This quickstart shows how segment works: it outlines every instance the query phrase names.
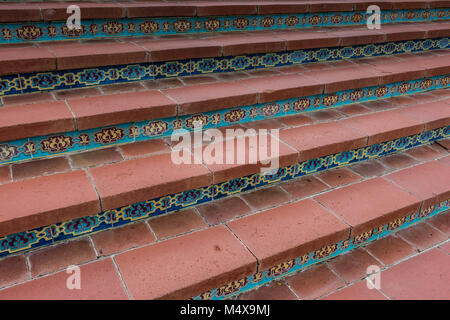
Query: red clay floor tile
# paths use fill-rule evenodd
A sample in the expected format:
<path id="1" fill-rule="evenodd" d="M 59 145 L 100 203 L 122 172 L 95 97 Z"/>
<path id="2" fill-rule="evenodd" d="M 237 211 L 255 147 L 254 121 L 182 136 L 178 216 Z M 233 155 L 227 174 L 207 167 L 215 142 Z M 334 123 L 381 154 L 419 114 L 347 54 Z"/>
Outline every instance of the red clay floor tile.
<path id="1" fill-rule="evenodd" d="M 237 197 L 230 197 L 199 206 L 197 208 L 210 224 L 218 224 L 243 215 L 251 212 L 251 210 L 243 200 Z"/>
<path id="2" fill-rule="evenodd" d="M 429 251 L 425 252 L 399 264 L 385 271 L 381 272 L 381 290 L 388 296 L 393 299 L 420 300 L 449 299 L 450 295 L 450 286 L 442 284 L 450 284 L 450 255 L 436 248 Z"/>
<path id="3" fill-rule="evenodd" d="M 446 212 L 442 213 L 435 216 L 427 220 L 427 222 L 440 231 L 448 236 L 450 236 L 450 212 Z"/>
<path id="4" fill-rule="evenodd" d="M 16 164 L 12 165 L 12 173 L 14 181 L 21 180 L 31 178 L 47 174 L 51 174 L 61 172 L 70 171 L 71 169 L 67 158 L 60 157 L 58 158 L 54 158 L 46 159 L 23 163 Z"/>
<path id="5" fill-rule="evenodd" d="M 301 299 L 309 300 L 318 298 L 324 295 L 332 292 L 346 285 L 341 279 L 340 279 L 330 270 L 326 264 L 321 264 L 301 272 L 291 277 L 286 278 L 285 280 Z"/>
<path id="6" fill-rule="evenodd" d="M 100 232 L 91 236 L 98 255 L 100 256 L 113 254 L 132 248 L 154 242 L 156 239 L 147 224 L 142 222 L 140 223 L 136 223 L 119 228 L 116 228 Z"/>
<path id="7" fill-rule="evenodd" d="M 402 169 L 413 165 L 418 163 L 418 161 L 413 158 L 408 156 L 409 155 L 401 154 L 395 154 L 393 155 L 387 156 L 380 159 L 380 162 L 393 169 Z"/>
<path id="8" fill-rule="evenodd" d="M 240 195 L 250 206 L 258 210 L 259 210 L 281 204 L 290 200 L 291 196 L 279 187 L 272 187 L 258 190 L 248 193 Z"/>
<path id="9" fill-rule="evenodd" d="M 417 147 L 406 151 L 404 153 L 420 161 L 427 161 L 432 160 L 438 158 L 441 154 L 441 153 L 427 145 L 423 146 Z"/>
<path id="10" fill-rule="evenodd" d="M 14 256 L 3 258 L 5 259 L 0 260 L 0 288 L 20 282 L 24 281 L 28 279 L 28 271 L 25 256 L 21 255 Z"/>
<path id="11" fill-rule="evenodd" d="M 145 141 L 128 144 L 120 146 L 119 148 L 126 159 L 128 159 L 145 155 L 160 153 L 166 153 L 171 151 L 170 147 L 161 139 L 155 139 L 153 140 Z"/>
<path id="12" fill-rule="evenodd" d="M 149 224 L 155 233 L 158 239 L 162 239 L 177 235 L 205 227 L 206 227 L 206 224 L 196 211 L 195 209 L 188 209 L 183 211 L 170 214 L 152 219 L 148 221 Z"/>
<path id="13" fill-rule="evenodd" d="M 105 300 L 114 299 L 127 299 L 128 297 L 123 287 L 118 274 L 111 259 L 106 259 L 99 261 L 90 263 L 80 267 L 80 290 L 72 289 L 68 289 L 67 285 L 67 281 L 70 276 L 65 270 L 55 274 L 37 279 L 9 288 L 0 291 L 0 300 L 53 300 L 82 299 L 88 300 L 101 299 Z"/>
<path id="14" fill-rule="evenodd" d="M 10 167 L 6 165 L 7 166 L 4 166 L 0 167 L 0 184 L 11 182 L 11 172 Z"/>
<path id="15" fill-rule="evenodd" d="M 78 264 L 92 260 L 96 258 L 95 253 L 88 238 L 84 238 L 82 239 L 59 244 L 53 247 L 43 249 L 31 254 L 29 258 L 32 277 L 35 277 L 54 272 L 65 268 L 70 265 Z"/>
<path id="16" fill-rule="evenodd" d="M 337 257 L 328 262 L 328 265 L 335 271 L 348 283 L 349 283 L 365 278 L 367 275 L 367 268 L 373 265 L 381 267 L 380 263 L 364 250 L 360 248 L 343 255 Z"/>
<path id="17" fill-rule="evenodd" d="M 444 241 L 448 238 L 439 231 L 426 223 L 420 223 L 416 225 L 398 232 L 399 236 L 413 245 L 419 250 L 422 251 L 440 242 Z"/>
<path id="18" fill-rule="evenodd" d="M 375 160 L 369 160 L 350 166 L 349 168 L 365 178 L 367 178 L 384 175 L 385 174 L 391 170 L 382 165 L 379 161 Z"/>
<path id="19" fill-rule="evenodd" d="M 231 232 L 225 226 L 216 226 L 211 228 L 174 238 L 151 245 L 126 252 L 118 255 L 114 258 L 116 262 L 132 298 L 139 299 L 187 299 L 203 292 L 217 287 L 235 279 L 239 279 L 256 272 L 256 260 L 253 256 Z"/>
<path id="20" fill-rule="evenodd" d="M 323 181 L 333 188 L 336 187 L 359 181 L 361 177 L 350 170 L 346 168 L 339 168 L 337 169 L 329 170 L 318 174 L 315 176 Z"/>
<path id="21" fill-rule="evenodd" d="M 94 166 L 102 164 L 117 162 L 123 160 L 123 158 L 119 152 L 114 148 L 109 148 L 105 149 L 98 150 L 76 154 L 70 156 L 71 161 L 74 168 L 82 168 Z"/>
<path id="22" fill-rule="evenodd" d="M 315 194 L 324 191 L 328 189 L 328 186 L 323 183 L 316 178 L 312 176 L 305 177 L 301 177 L 301 178 L 289 181 L 283 184 L 282 187 L 294 197 L 298 199 L 301 199 Z"/>
<path id="23" fill-rule="evenodd" d="M 366 248 L 367 252 L 368 251 L 385 265 L 391 265 L 417 252 L 414 247 L 402 239 L 392 235 L 390 235 L 385 238 L 377 240 L 369 244 Z"/>

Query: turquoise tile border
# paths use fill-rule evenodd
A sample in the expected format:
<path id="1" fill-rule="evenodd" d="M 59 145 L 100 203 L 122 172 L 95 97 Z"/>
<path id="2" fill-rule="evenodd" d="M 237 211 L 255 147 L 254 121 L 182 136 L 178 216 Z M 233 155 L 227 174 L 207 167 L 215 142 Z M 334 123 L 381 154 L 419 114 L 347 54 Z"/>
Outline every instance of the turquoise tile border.
<path id="1" fill-rule="evenodd" d="M 91 87 L 114 84 L 196 75 L 270 68 L 319 62 L 338 61 L 368 57 L 385 56 L 406 53 L 424 52 L 433 50 L 450 48 L 449 38 L 435 38 L 372 44 L 341 47 L 317 48 L 282 52 L 221 57 L 190 59 L 151 63 L 146 63 L 66 70 L 30 73 L 0 76 L 0 96 L 14 95 L 27 93 Z"/>
<path id="2" fill-rule="evenodd" d="M 348 239 L 325 247 L 288 261 L 255 274 L 227 284 L 220 287 L 203 293 L 192 298 L 194 300 L 223 300 L 232 298 L 247 291 L 254 289 L 275 280 L 283 278 L 305 269 L 313 265 L 330 259 L 348 252 L 356 248 L 367 244 L 373 241 L 386 236 L 436 215 L 440 213 L 445 214 L 450 214 L 449 212 L 442 213 L 450 209 L 450 198 L 436 205 L 408 215 L 402 218 L 397 219 L 363 234 Z"/>
<path id="3" fill-rule="evenodd" d="M 98 214 L 79 218 L 32 230 L 0 237 L 0 257 L 6 256 L 60 241 L 94 233 L 181 209 L 190 207 L 261 187 L 273 185 L 280 182 L 290 180 L 301 176 L 376 158 L 422 145 L 438 140 L 450 137 L 450 126 L 448 126 L 382 143 L 310 160 L 278 169 L 276 173 L 271 175 L 259 173 L 208 186 L 203 187 L 140 202 L 115 209 L 107 210 Z"/>
<path id="4" fill-rule="evenodd" d="M 350 104 L 410 94 L 448 87 L 450 83 L 450 75 L 444 75 L 435 77 L 392 83 L 381 86 L 347 90 L 334 93 L 295 98 L 247 106 L 233 108 L 184 116 L 129 123 L 86 130 L 55 134 L 7 142 L 0 142 L 0 164 L 15 163 L 22 161 L 66 154 L 89 150 L 95 150 L 116 145 L 141 141 L 170 136 L 176 130 L 181 129 L 192 130 L 192 124 L 194 120 L 201 124 L 204 129 L 220 127 L 266 119 L 277 118 L 307 112 L 332 108 Z"/>
<path id="5" fill-rule="evenodd" d="M 202 33 L 240 31 L 279 30 L 294 29 L 314 27 L 329 27 L 365 25 L 368 15 L 365 11 L 355 11 L 353 12 L 336 12 L 314 13 L 286 14 L 254 15 L 207 17 L 180 17 L 107 19 L 87 20 L 81 19 L 81 28 L 77 30 L 68 30 L 65 21 L 15 23 L 6 23 L 0 24 L 0 44 L 78 39 L 83 40 L 100 38 L 139 37 L 153 35 L 191 34 Z M 381 11 L 381 23 L 424 22 L 449 20 L 450 16 L 450 8 L 434 8 L 430 9 L 387 10 Z"/>

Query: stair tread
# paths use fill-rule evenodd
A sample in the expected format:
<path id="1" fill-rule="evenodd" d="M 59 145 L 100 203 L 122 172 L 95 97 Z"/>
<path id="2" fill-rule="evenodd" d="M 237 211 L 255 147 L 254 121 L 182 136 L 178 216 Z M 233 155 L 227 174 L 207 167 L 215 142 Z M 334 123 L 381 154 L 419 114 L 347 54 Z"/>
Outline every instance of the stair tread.
<path id="1" fill-rule="evenodd" d="M 248 248 L 256 257 L 259 263 L 259 271 L 264 270 L 308 253 L 324 246 L 347 239 L 351 228 L 345 223 L 337 218 L 333 214 L 313 200 L 308 199 L 288 204 L 229 222 L 228 225 L 232 231 Z"/>
<path id="2" fill-rule="evenodd" d="M 97 41 L 53 41 L 35 44 L 34 47 L 25 44 L 20 46 L 5 44 L 0 47 L 0 75 L 31 72 L 61 70 L 139 63 L 226 56 L 245 54 L 264 53 L 303 49 L 354 45 L 416 39 L 425 39 L 431 37 L 442 37 L 449 36 L 449 21 L 433 22 L 408 23 L 388 25 L 379 30 L 369 30 L 365 27 L 355 26 L 324 28 L 312 28 L 305 30 L 296 30 L 239 32 L 224 34 L 179 35 L 175 38 L 154 37 L 136 37 L 116 40 L 112 39 Z"/>
<path id="3" fill-rule="evenodd" d="M 100 211 L 100 206 L 99 199 L 88 177 L 84 171 L 80 170 L 76 171 L 56 174 L 2 185 L 0 187 L 0 201 L 4 203 L 1 215 L 0 224 L 0 237 L 18 232 L 29 230 L 82 216 L 95 214 Z"/>
<path id="4" fill-rule="evenodd" d="M 128 288 L 132 296 L 137 299 L 177 299 L 195 295 L 198 291 L 198 287 L 206 288 L 217 287 L 227 278 L 240 278 L 256 273 L 256 259 L 225 226 L 216 226 L 205 230 L 186 235 L 181 238 L 176 238 L 136 250 L 116 255 L 115 259 L 124 279 L 128 284 Z M 148 256 L 153 257 L 152 263 L 148 263 Z M 179 276 L 184 273 L 182 280 Z M 167 268 L 168 262 L 171 267 Z"/>
<path id="5" fill-rule="evenodd" d="M 207 16 L 240 15 L 315 12 L 365 10 L 371 4 L 377 4 L 383 9 L 406 9 L 448 7 L 448 1 L 444 0 L 427 1 L 401 0 L 380 0 L 376 1 L 358 0 L 347 1 L 342 0 L 326 1 L 235 1 L 218 3 L 214 1 L 195 1 L 184 3 L 172 3 L 164 1 L 153 1 L 149 3 L 116 2 L 102 3 L 94 3 L 86 2 L 78 3 L 85 19 L 121 18 L 183 16 Z M 43 2 L 44 3 L 22 5 L 14 3 L 2 4 L 0 8 L 1 17 L 0 22 L 41 21 L 57 21 L 67 19 L 66 5 L 61 3 Z"/>
<path id="6" fill-rule="evenodd" d="M 347 186 L 333 188 L 311 195 L 305 200 L 294 199 L 271 208 L 248 212 L 242 217 L 228 219 L 215 226 L 204 227 L 200 230 L 156 242 L 152 238 L 148 244 L 140 244 L 138 248 L 122 249 L 118 252 L 111 252 L 102 260 L 89 262 L 80 268 L 89 278 L 89 284 L 81 290 L 74 290 L 74 295 L 64 295 L 65 298 L 94 297 L 91 289 L 98 298 L 125 298 L 117 283 L 116 272 L 120 272 L 120 277 L 124 282 L 131 298 L 138 299 L 186 299 L 219 287 L 227 293 L 227 284 L 269 269 L 276 274 L 281 268 L 279 264 L 284 262 L 287 268 L 290 260 L 314 252 L 320 256 L 323 248 L 356 236 L 417 211 L 423 200 L 441 194 L 449 195 L 450 189 L 449 181 L 450 167 L 440 160 L 430 160 L 367 180 L 354 182 Z M 0 296 L 5 299 L 38 298 L 36 287 L 45 288 L 45 297 L 55 297 L 60 291 L 60 278 L 67 278 L 66 271 L 31 280 L 0 290 Z M 100 277 L 90 274 L 98 267 L 107 273 L 107 277 Z M 432 192 L 428 191 L 429 181 L 441 181 L 432 187 Z M 110 268 L 112 257 L 118 269 Z M 396 182 L 393 176 L 401 177 Z M 104 279 L 108 279 L 108 285 L 104 284 Z"/>
<path id="7" fill-rule="evenodd" d="M 70 97 L 65 100 L 66 104 L 52 101 L 39 103 L 8 106 L 0 109 L 0 141 L 6 141 L 56 133 L 73 131 L 75 126 L 80 130 L 125 123 L 166 118 L 172 116 L 179 116 L 229 108 L 317 94 L 322 92 L 329 93 L 349 89 L 381 84 L 391 81 L 402 81 L 449 73 L 450 65 L 447 52 L 442 52 L 440 56 L 416 55 L 413 59 L 405 55 L 404 60 L 396 58 L 387 59 L 382 57 L 367 59 L 352 63 L 352 68 L 347 65 L 313 71 L 302 69 L 290 74 L 257 75 L 251 78 L 229 81 L 221 79 L 211 83 L 203 83 L 158 90 L 141 88 L 138 92 L 127 92 L 101 95 L 100 93 L 86 97 L 74 98 Z M 281 72 L 284 68 L 276 68 Z M 75 118 L 70 119 L 69 113 Z"/>
<path id="8" fill-rule="evenodd" d="M 45 181 L 53 179 L 70 180 L 69 176 L 77 172 L 84 177 L 86 188 L 95 188 L 100 200 L 96 199 L 95 207 L 89 205 L 90 209 L 80 210 L 73 206 L 67 207 L 65 220 L 97 213 L 92 211 L 99 210 L 97 202 L 101 202 L 101 210 L 112 209 L 155 198 L 206 186 L 257 173 L 268 164 L 261 164 L 262 160 L 272 159 L 269 153 L 266 159 L 259 155 L 257 164 L 251 163 L 247 153 L 245 163 L 225 164 L 214 164 L 208 159 L 198 159 L 196 151 L 199 147 L 191 149 L 191 164 L 176 165 L 167 148 L 163 148 L 160 154 L 151 154 L 135 159 L 124 160 L 120 154 L 106 155 L 93 162 L 96 166 L 87 168 L 90 180 L 80 171 L 57 173 L 47 176 L 40 176 L 46 169 L 38 169 L 38 176 L 30 179 L 0 185 L 3 196 L 2 202 L 7 206 L 19 207 L 10 212 L 21 212 L 21 218 L 24 223 L 21 227 L 27 229 L 37 227 L 36 222 L 43 217 L 43 221 L 56 223 L 63 220 L 52 213 L 58 206 L 50 209 L 34 206 L 34 201 L 30 198 L 31 208 L 23 206 L 5 191 L 21 189 L 20 195 L 27 194 L 33 197 L 40 195 L 39 203 L 52 203 L 51 199 L 55 199 L 52 184 Z M 408 106 L 362 115 L 342 118 L 323 123 L 316 123 L 290 128 L 282 128 L 279 137 L 281 142 L 279 163 L 281 167 L 287 166 L 319 157 L 346 151 L 423 132 L 427 129 L 427 120 L 416 120 L 408 116 L 408 112 L 400 112 L 415 106 Z M 449 99 L 418 105 L 417 107 L 430 105 L 429 114 L 435 111 L 435 116 L 428 119 L 448 127 L 450 116 Z M 234 143 L 233 149 L 226 147 L 223 154 L 223 161 L 229 152 L 235 152 L 238 143 Z M 14 217 L 5 216 L 4 224 L 9 225 L 14 221 Z M 91 203 L 92 198 L 79 199 L 82 203 Z M 35 195 L 34 190 L 38 186 L 43 192 Z M 27 162 L 18 166 L 27 166 Z M 65 193 L 62 189 L 56 191 Z M 13 164 L 13 176 L 15 171 Z M 87 165 L 91 164 L 89 159 Z"/>

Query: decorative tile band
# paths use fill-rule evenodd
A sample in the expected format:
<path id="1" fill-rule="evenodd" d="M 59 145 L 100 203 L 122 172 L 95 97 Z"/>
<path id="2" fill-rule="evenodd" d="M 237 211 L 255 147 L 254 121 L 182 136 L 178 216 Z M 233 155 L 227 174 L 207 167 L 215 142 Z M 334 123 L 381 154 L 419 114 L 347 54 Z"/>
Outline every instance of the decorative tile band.
<path id="1" fill-rule="evenodd" d="M 0 257 L 9 255 L 54 243 L 64 240 L 90 234 L 170 212 L 197 205 L 261 187 L 272 185 L 295 178 L 333 168 L 340 167 L 366 160 L 376 158 L 422 145 L 438 140 L 450 137 L 450 126 L 424 132 L 419 134 L 361 148 L 313 159 L 278 169 L 276 173 L 270 175 L 259 173 L 196 189 L 186 191 L 136 203 L 115 209 L 107 210 L 98 214 L 79 218 L 32 230 L 9 235 L 0 238 Z"/>
<path id="2" fill-rule="evenodd" d="M 35 41 L 52 41 L 59 40 L 127 37 L 157 35 L 188 34 L 199 33 L 240 31 L 275 30 L 292 29 L 314 27 L 333 27 L 365 24 L 369 15 L 364 11 L 356 11 L 352 12 L 335 12 L 288 14 L 254 15 L 211 17 L 173 17 L 149 18 L 81 20 L 81 29 L 68 30 L 65 21 L 51 22 L 33 22 L 0 24 L 0 43 L 17 43 Z M 450 9 L 445 8 L 429 9 L 389 10 L 381 11 L 381 24 L 390 23 L 436 21 L 448 20 L 450 16 Z"/>
<path id="3" fill-rule="evenodd" d="M 190 59 L 162 62 L 100 67 L 19 74 L 0 76 L 0 96 L 13 95 L 27 93 L 99 86 L 103 85 L 160 79 L 205 74 L 241 71 L 329 61 L 333 61 L 416 52 L 423 52 L 433 50 L 450 48 L 449 38 L 436 38 L 434 39 L 423 39 L 341 47 L 318 48 L 271 53 L 221 57 Z"/>
<path id="4" fill-rule="evenodd" d="M 450 198 L 436 205 L 395 220 L 350 239 L 345 240 L 325 247 L 288 261 L 286 261 L 278 265 L 239 280 L 231 282 L 218 288 L 203 293 L 193 298 L 195 300 L 219 300 L 228 299 L 253 289 L 270 282 L 287 276 L 300 271 L 313 265 L 327 260 L 343 254 L 360 246 L 365 245 L 370 242 L 417 223 L 425 219 L 443 212 L 450 209 Z M 450 214 L 449 212 L 442 214 Z"/>
<path id="5" fill-rule="evenodd" d="M 10 163 L 89 150 L 93 150 L 116 145 L 141 141 L 170 136 L 175 130 L 180 129 L 192 130 L 194 122 L 201 123 L 204 129 L 226 126 L 254 121 L 293 115 L 301 113 L 337 107 L 344 105 L 415 93 L 447 87 L 450 85 L 450 75 L 443 75 L 430 78 L 420 79 L 394 83 L 381 86 L 347 90 L 329 94 L 325 94 L 282 100 L 273 102 L 226 109 L 190 115 L 122 124 L 113 126 L 29 138 L 7 142 L 0 142 L 0 165 Z"/>

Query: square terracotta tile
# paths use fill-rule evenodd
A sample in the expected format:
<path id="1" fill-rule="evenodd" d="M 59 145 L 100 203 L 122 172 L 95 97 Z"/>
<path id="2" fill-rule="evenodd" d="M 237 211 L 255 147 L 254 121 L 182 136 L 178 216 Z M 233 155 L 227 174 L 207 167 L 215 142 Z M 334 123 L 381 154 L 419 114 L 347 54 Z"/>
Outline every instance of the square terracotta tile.
<path id="1" fill-rule="evenodd" d="M 328 262 L 328 265 L 342 277 L 347 283 L 351 283 L 364 278 L 367 276 L 367 268 L 371 266 L 375 266 L 382 267 L 380 263 L 364 250 L 360 248 L 353 251 L 337 257 Z"/>
<path id="2" fill-rule="evenodd" d="M 279 187 L 272 187 L 258 190 L 248 193 L 240 195 L 253 209 L 260 210 L 266 208 L 275 206 L 289 201 L 291 198 L 290 194 L 285 192 L 284 190 Z"/>
<path id="3" fill-rule="evenodd" d="M 20 282 L 24 281 L 28 279 L 28 270 L 25 256 L 21 255 L 16 256 L 8 257 L 0 260 L 0 288 Z"/>
<path id="4" fill-rule="evenodd" d="M 416 248 L 421 251 L 431 247 L 436 244 L 447 240 L 446 236 L 438 230 L 431 226 L 426 223 L 420 223 L 416 225 L 398 232 L 397 235 L 413 245 Z"/>
<path id="5" fill-rule="evenodd" d="M 199 212 L 203 215 L 210 224 L 216 224 L 225 222 L 236 217 L 238 217 L 251 212 L 252 211 L 244 201 L 238 197 L 230 197 L 199 206 L 197 208 Z"/>
<path id="6" fill-rule="evenodd" d="M 71 169 L 67 158 L 60 157 L 58 158 L 53 158 L 40 160 L 17 164 L 12 165 L 12 169 L 13 179 L 16 181 L 36 177 L 43 175 L 52 174 L 60 172 L 70 171 Z"/>
<path id="7" fill-rule="evenodd" d="M 366 249 L 368 251 L 385 265 L 391 265 L 413 254 L 417 253 L 417 250 L 411 245 L 402 239 L 398 237 L 391 235 L 388 237 L 374 241 L 367 246 Z"/>
<path id="8" fill-rule="evenodd" d="M 346 285 L 341 279 L 340 279 L 330 270 L 326 264 L 322 264 L 317 266 L 314 266 L 291 277 L 286 278 L 285 280 L 301 299 L 311 300 L 312 299 L 316 299 L 322 296 L 330 293 Z"/>
<path id="9" fill-rule="evenodd" d="M 115 228 L 97 233 L 91 236 L 98 255 L 108 255 L 112 254 L 135 247 L 151 243 L 157 240 L 146 223 L 135 223 L 119 228 Z"/>
<path id="10" fill-rule="evenodd" d="M 329 188 L 328 186 L 313 176 L 302 177 L 297 179 L 291 180 L 287 182 L 282 184 L 282 188 L 289 192 L 294 198 L 301 199 L 315 194 L 326 190 Z"/>
<path id="11" fill-rule="evenodd" d="M 196 211 L 195 209 L 189 209 L 178 212 L 174 212 L 170 214 L 152 219 L 148 221 L 149 224 L 159 239 L 163 239 L 174 236 L 201 228 L 206 227 L 206 224 Z"/>
<path id="12" fill-rule="evenodd" d="M 336 169 L 328 170 L 318 174 L 315 176 L 323 181 L 333 188 L 336 187 L 359 181 L 361 177 L 350 170 L 346 168 L 340 168 Z"/>
<path id="13" fill-rule="evenodd" d="M 445 300 L 449 298 L 450 290 L 448 285 L 442 285 L 450 283 L 450 255 L 439 249 L 436 248 L 416 256 L 393 267 L 381 272 L 381 290 L 388 296 L 393 299 L 412 300 Z"/>
<path id="14" fill-rule="evenodd" d="M 450 212 L 446 212 L 442 213 L 427 220 L 428 223 L 432 225 L 432 226 L 448 236 L 450 236 Z"/>
<path id="15" fill-rule="evenodd" d="M 67 243 L 62 243 L 55 246 L 34 252 L 32 252 L 29 258 L 32 277 L 36 277 L 63 269 L 67 268 L 68 266 L 78 264 L 96 259 L 96 256 L 92 246 L 88 238 L 83 238 L 85 239 L 71 241 Z"/>

